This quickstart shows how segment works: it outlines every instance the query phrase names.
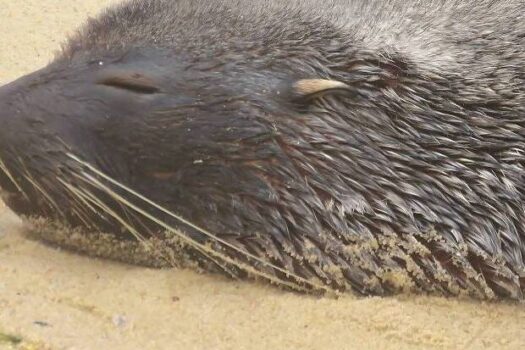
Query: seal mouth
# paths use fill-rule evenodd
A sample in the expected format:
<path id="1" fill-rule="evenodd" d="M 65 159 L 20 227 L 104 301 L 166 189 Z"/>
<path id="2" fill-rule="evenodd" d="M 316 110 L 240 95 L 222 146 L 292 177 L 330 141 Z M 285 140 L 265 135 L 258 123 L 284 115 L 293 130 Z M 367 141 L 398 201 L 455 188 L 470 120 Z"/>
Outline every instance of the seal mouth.
<path id="1" fill-rule="evenodd" d="M 160 232 L 172 239 L 176 239 L 198 257 L 204 257 L 232 277 L 238 277 L 244 274 L 252 275 L 293 290 L 306 292 L 311 291 L 338 293 L 335 289 L 299 275 L 275 264 L 265 258 L 257 256 L 244 248 L 186 220 L 159 204 L 101 171 L 93 165 L 74 154 L 68 153 L 67 157 L 77 165 L 77 180 L 83 184 L 76 188 L 64 181 L 63 185 L 67 187 L 73 196 L 99 208 L 108 218 L 112 218 L 117 221 L 142 244 L 149 246 L 148 238 L 144 235 L 119 212 L 112 210 L 111 201 L 124 208 L 124 212 L 128 216 L 138 218 L 142 222 L 148 222 Z M 95 193 L 99 193 L 107 196 L 106 200 L 97 197 Z M 199 240 L 196 236 L 205 237 Z M 165 258 L 171 260 L 171 256 Z"/>
<path id="2" fill-rule="evenodd" d="M 247 275 L 256 276 L 287 288 L 299 291 L 312 291 L 337 292 L 330 287 L 303 277 L 275 264 L 265 257 L 259 257 L 241 246 L 201 227 L 183 218 L 100 170 L 94 165 L 75 154 L 66 153 L 67 158 L 62 171 L 52 178 L 37 178 L 23 171 L 11 173 L 19 168 L 9 169 L 0 158 L 0 196 L 14 212 L 29 219 L 39 217 L 51 222 L 67 224 L 75 228 L 84 228 L 95 231 L 116 233 L 117 227 L 136 239 L 137 243 L 146 249 L 155 250 L 151 240 L 159 235 L 178 242 L 185 247 L 196 262 L 204 259 L 232 277 L 239 277 Z M 46 184 L 49 180 L 64 191 L 58 192 L 51 192 Z M 177 266 L 169 253 L 162 257 L 172 266 Z M 105 230 L 105 223 L 111 227 L 111 231 Z M 18 181 L 18 174 L 23 178 Z"/>
<path id="3" fill-rule="evenodd" d="M 22 187 L 9 170 L 1 158 L 0 159 L 0 199 L 11 208 L 18 212 L 27 212 L 27 209 L 30 204 L 30 200 L 22 189 Z"/>
<path id="4" fill-rule="evenodd" d="M 14 191 L 8 190 L 0 186 L 0 201 L 2 201 L 12 210 L 16 213 L 20 215 L 30 215 L 31 213 L 32 202 L 22 193 L 18 191 Z M 2 181 L 1 186 L 4 186 L 4 183 Z"/>

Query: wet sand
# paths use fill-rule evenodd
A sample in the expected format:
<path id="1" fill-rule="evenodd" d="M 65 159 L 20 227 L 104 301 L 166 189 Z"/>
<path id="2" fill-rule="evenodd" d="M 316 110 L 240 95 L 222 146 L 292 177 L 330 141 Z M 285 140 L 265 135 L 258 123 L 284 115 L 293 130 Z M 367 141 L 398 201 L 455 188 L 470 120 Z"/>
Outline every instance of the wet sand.
<path id="1" fill-rule="evenodd" d="M 497 303 L 418 296 L 403 296 L 392 298 L 358 298 L 350 295 L 339 299 L 319 298 L 284 292 L 263 284 L 228 280 L 218 276 L 203 275 L 184 270 L 154 270 L 76 255 L 29 240 L 23 236 L 23 223 L 0 203 L 0 349 L 286 349 L 525 349 L 525 305 Z M 66 34 L 75 28 L 79 22 L 114 0 L 26 0 L 22 2 L 0 0 L 0 85 L 47 63 Z"/>

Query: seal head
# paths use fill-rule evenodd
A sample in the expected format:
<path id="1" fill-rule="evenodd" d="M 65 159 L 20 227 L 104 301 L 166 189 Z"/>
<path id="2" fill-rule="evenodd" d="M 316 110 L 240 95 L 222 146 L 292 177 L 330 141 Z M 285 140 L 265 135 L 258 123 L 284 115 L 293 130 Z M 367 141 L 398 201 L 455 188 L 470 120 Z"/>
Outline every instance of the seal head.
<path id="1" fill-rule="evenodd" d="M 522 299 L 525 285 L 525 202 L 523 185 L 525 92 L 523 23 L 510 15 L 524 9 L 518 1 L 484 1 L 473 9 L 457 1 L 417 5 L 396 0 L 388 1 L 388 12 L 379 2 L 337 1 L 322 7 L 310 0 L 294 1 L 287 5 L 271 1 L 246 9 L 242 1 L 129 1 L 88 22 L 48 67 L 0 88 L 0 181 L 8 205 L 20 215 L 41 217 L 87 231 L 104 231 L 122 240 L 179 239 L 201 266 L 217 268 L 234 276 L 254 275 L 300 290 L 352 290 L 365 294 L 387 294 L 404 290 Z M 511 17 L 503 24 L 489 18 Z M 472 23 L 460 31 L 457 23 Z"/>

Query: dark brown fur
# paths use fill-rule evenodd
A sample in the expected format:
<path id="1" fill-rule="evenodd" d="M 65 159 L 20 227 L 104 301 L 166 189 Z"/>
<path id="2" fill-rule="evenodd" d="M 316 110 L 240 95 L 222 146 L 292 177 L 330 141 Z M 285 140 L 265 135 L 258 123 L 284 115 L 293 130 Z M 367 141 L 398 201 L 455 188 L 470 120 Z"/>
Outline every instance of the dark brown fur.
<path id="1" fill-rule="evenodd" d="M 120 239 L 166 239 L 174 233 L 191 256 L 205 268 L 222 270 L 234 276 L 257 275 L 296 288 L 348 290 L 383 295 L 405 289 L 430 292 L 522 299 L 525 291 L 525 44 L 525 6 L 522 1 L 356 1 L 275 1 L 135 0 L 110 10 L 92 20 L 70 40 L 60 55 L 46 68 L 0 89 L 0 184 L 8 194 L 7 204 L 21 215 L 41 217 L 85 231 L 104 231 Z M 305 79 L 322 79 L 346 83 L 344 88 L 304 95 L 296 83 Z"/>

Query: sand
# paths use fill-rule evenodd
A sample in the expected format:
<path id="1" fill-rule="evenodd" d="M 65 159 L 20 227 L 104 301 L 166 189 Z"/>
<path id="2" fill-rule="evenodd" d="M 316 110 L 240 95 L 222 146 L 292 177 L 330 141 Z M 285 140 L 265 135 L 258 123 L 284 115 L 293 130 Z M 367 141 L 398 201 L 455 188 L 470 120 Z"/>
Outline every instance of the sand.
<path id="1" fill-rule="evenodd" d="M 219 276 L 204 275 L 185 270 L 154 270 L 81 256 L 49 247 L 23 237 L 23 223 L 0 203 L 0 348 L 15 349 L 525 349 L 525 304 L 494 303 L 420 296 L 403 296 L 387 298 L 360 298 L 350 295 L 338 299 L 313 297 L 289 293 L 258 283 L 227 280 Z M 66 34 L 75 28 L 79 22 L 111 2 L 107 0 L 0 0 L 0 85 L 47 63 Z"/>

